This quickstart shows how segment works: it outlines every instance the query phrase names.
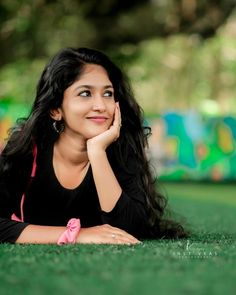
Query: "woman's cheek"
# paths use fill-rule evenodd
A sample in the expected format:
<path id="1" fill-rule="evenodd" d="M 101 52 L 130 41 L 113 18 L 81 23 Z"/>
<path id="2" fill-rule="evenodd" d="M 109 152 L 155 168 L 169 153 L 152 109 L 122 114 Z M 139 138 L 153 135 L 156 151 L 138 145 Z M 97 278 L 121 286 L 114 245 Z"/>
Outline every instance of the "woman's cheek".
<path id="1" fill-rule="evenodd" d="M 112 125 L 114 120 L 114 119 L 111 120 L 110 119 L 107 127 L 108 130 Z"/>
<path id="2" fill-rule="evenodd" d="M 111 120 L 109 120 L 109 124 L 108 128 L 110 128 L 114 121 L 115 117 L 116 105 L 115 100 L 110 107 L 110 112 L 109 113 L 111 114 L 110 118 L 111 116 Z"/>
<path id="3" fill-rule="evenodd" d="M 116 106 L 115 102 L 114 102 L 112 114 L 113 120 L 114 120 L 116 110 Z"/>

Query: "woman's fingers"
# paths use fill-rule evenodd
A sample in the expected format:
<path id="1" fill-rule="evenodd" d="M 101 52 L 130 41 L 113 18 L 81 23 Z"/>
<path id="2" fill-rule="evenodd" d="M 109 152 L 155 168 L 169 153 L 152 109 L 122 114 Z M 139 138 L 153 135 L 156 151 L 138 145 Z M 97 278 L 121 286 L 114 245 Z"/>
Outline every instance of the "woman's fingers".
<path id="1" fill-rule="evenodd" d="M 120 232 L 117 232 L 113 231 L 115 232 L 111 234 L 111 236 L 114 240 L 119 239 L 126 240 L 133 243 L 139 243 L 139 240 L 125 232 L 124 233 Z"/>
<path id="2" fill-rule="evenodd" d="M 102 225 L 88 228 L 82 228 L 78 236 L 77 241 L 79 243 L 83 243 L 108 244 L 128 244 L 126 245 L 136 244 L 140 243 L 140 241 L 131 235 L 124 231 L 118 228 L 105 224 L 106 225 Z"/>
<path id="3" fill-rule="evenodd" d="M 132 245 L 140 243 L 140 242 L 126 237 L 124 236 L 118 236 L 118 234 L 115 238 L 111 237 L 107 237 L 107 243 L 112 244 L 121 244 Z"/>
<path id="4" fill-rule="evenodd" d="M 114 243 L 119 242 L 129 243 L 133 244 L 140 243 L 140 241 L 133 236 L 128 233 L 125 231 L 115 227 L 113 227 L 109 225 L 103 225 L 108 229 L 108 233 L 114 242 Z"/>
<path id="5" fill-rule="evenodd" d="M 116 102 L 116 106 L 115 110 L 114 119 L 112 124 L 110 128 L 111 131 L 112 129 L 113 135 L 113 141 L 115 141 L 119 138 L 120 134 L 120 129 L 122 124 L 121 123 L 121 115 L 120 111 L 119 104 L 120 103 Z"/>
<path id="6" fill-rule="evenodd" d="M 119 104 L 120 103 L 116 102 L 116 107 L 114 121 L 114 125 L 118 126 L 120 128 L 122 124 L 121 119 L 121 114 Z"/>

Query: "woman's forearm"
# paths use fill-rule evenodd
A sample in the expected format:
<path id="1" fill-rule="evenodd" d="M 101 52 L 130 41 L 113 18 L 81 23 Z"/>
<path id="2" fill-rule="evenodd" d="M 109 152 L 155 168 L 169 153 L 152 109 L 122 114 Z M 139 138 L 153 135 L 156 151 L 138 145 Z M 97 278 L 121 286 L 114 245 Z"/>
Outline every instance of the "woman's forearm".
<path id="1" fill-rule="evenodd" d="M 66 227 L 58 226 L 50 226 L 32 225 L 28 225 L 21 233 L 17 240 L 16 239 L 16 243 L 25 244 L 29 243 L 30 244 L 56 244 L 58 240 L 61 235 L 66 229 Z"/>
<path id="2" fill-rule="evenodd" d="M 122 190 L 112 169 L 108 160 L 107 155 L 105 151 L 98 151 L 90 155 L 90 161 L 92 169 L 93 176 L 99 199 L 100 205 L 102 210 L 106 212 L 110 212 L 114 207 L 121 196 Z"/>
<path id="3" fill-rule="evenodd" d="M 135 244 L 140 242 L 136 238 L 124 231 L 118 228 L 113 227 L 107 224 L 96 226 L 86 228 L 81 228 L 79 233 L 77 236 L 75 243 L 81 243 L 85 244 L 89 243 L 102 244 Z M 46 226 L 32 225 L 28 225 L 22 232 L 16 242 L 20 244 L 57 244 L 57 242 L 62 233 L 66 230 L 66 227 Z"/>

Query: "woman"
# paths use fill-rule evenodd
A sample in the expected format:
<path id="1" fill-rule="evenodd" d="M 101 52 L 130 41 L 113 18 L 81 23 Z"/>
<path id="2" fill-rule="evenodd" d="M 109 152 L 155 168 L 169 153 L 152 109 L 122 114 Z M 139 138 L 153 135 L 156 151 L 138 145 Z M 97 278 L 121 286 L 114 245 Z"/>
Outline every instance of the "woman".
<path id="1" fill-rule="evenodd" d="M 75 49 L 67 48 L 58 53 L 45 68 L 38 83 L 36 97 L 29 117 L 20 121 L 12 130 L 7 144 L 1 155 L 0 168 L 0 241 L 15 243 L 99 243 L 132 244 L 140 243 L 139 239 L 164 237 L 168 238 L 185 237 L 186 233 L 180 224 L 164 219 L 163 215 L 166 207 L 166 199 L 156 191 L 145 154 L 149 129 L 142 126 L 143 120 L 141 110 L 134 98 L 128 84 L 119 68 L 104 54 L 95 50 L 84 48 Z"/>

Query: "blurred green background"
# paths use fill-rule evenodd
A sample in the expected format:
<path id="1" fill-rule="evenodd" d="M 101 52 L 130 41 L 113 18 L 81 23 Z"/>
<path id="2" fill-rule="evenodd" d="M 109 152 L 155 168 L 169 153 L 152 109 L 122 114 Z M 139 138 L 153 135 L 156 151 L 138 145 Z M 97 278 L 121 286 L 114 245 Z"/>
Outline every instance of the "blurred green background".
<path id="1" fill-rule="evenodd" d="M 167 180 L 192 180 L 235 181 L 236 177 L 236 25 L 236 0 L 217 1 L 189 0 L 143 0 L 129 1 L 107 0 L 68 0 L 64 1 L 42 0 L 1 0 L 0 6 L 0 144 L 3 148 L 8 128 L 14 124 L 16 118 L 27 115 L 35 94 L 35 88 L 41 72 L 47 60 L 60 49 L 67 46 L 78 47 L 83 46 L 96 48 L 104 51 L 127 72 L 133 86 L 136 97 L 145 112 L 146 121 L 153 127 L 153 135 L 150 139 L 150 156 L 157 172 L 160 177 Z"/>

